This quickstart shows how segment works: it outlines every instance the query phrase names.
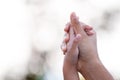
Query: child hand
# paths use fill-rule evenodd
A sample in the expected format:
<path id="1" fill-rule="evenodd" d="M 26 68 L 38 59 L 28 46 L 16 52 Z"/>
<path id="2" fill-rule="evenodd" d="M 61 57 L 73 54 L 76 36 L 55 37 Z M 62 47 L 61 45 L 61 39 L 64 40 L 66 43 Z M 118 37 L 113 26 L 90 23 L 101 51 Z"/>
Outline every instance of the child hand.
<path id="1" fill-rule="evenodd" d="M 78 44 L 81 38 L 81 35 L 79 34 L 74 35 L 74 32 L 71 26 L 70 28 L 69 35 L 70 33 L 69 38 L 70 38 L 68 44 L 67 42 L 66 48 L 67 50 L 65 55 L 63 68 L 64 80 L 79 80 L 79 77 L 77 69 L 76 69 L 78 61 L 78 53 L 79 55 L 78 50 Z"/>

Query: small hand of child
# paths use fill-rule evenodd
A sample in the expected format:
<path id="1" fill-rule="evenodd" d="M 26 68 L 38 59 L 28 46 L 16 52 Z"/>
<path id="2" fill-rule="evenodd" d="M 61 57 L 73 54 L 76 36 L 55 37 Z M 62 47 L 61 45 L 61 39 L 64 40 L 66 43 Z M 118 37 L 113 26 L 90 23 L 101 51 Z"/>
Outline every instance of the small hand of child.
<path id="1" fill-rule="evenodd" d="M 78 44 L 81 38 L 81 35 L 80 34 L 76 34 L 76 35 L 75 37 L 74 32 L 71 26 L 69 33 L 70 35 L 70 39 L 68 43 L 67 44 L 66 49 L 67 47 L 67 53 L 66 51 L 64 61 L 63 70 L 64 76 L 64 80 L 79 80 L 79 77 L 77 69 L 76 69 L 78 61 L 78 53 L 79 55 L 78 50 Z"/>

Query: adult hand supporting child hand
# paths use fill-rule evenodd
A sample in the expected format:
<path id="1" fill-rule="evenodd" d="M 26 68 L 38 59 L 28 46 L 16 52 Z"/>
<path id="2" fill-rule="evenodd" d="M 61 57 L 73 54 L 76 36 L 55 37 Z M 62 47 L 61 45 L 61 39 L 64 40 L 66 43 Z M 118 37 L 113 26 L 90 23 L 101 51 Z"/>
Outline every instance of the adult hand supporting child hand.
<path id="1" fill-rule="evenodd" d="M 73 30 L 75 34 L 73 35 L 77 36 L 75 35 L 80 34 L 81 36 L 81 38 L 78 44 L 78 46 L 75 52 L 72 52 L 73 54 L 76 53 L 77 49 L 79 51 L 78 55 L 79 54 L 77 59 L 76 60 L 78 60 L 76 66 L 77 66 L 76 69 L 77 67 L 76 71 L 77 70 L 84 76 L 86 80 L 113 80 L 113 78 L 110 73 L 109 73 L 101 62 L 98 56 L 97 48 L 96 39 L 96 34 L 94 30 L 88 26 L 87 25 L 87 29 L 86 27 L 85 29 L 86 25 L 80 22 L 79 23 L 78 17 L 74 14 L 76 13 L 72 13 L 70 17 L 71 22 L 70 23 L 71 26 L 65 28 L 65 32 L 67 32 L 67 35 L 70 35 L 72 34 L 68 32 L 72 30 L 69 29 L 73 29 Z M 68 36 L 64 39 L 64 43 L 66 43 L 66 44 L 72 40 L 69 36 Z M 68 47 L 67 45 L 65 49 L 65 46 L 63 50 L 63 47 L 62 49 L 66 56 L 67 49 L 68 50 L 70 50 L 66 48 Z M 73 61 L 74 59 L 71 58 L 74 58 L 75 57 L 70 58 L 72 59 Z M 68 67 L 70 67 L 69 65 Z"/>

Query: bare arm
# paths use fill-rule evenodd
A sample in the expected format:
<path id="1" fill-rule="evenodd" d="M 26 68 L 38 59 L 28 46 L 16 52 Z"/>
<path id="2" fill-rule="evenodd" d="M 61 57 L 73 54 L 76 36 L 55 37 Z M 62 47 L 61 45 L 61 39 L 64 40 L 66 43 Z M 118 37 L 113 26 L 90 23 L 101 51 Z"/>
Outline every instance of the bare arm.
<path id="1" fill-rule="evenodd" d="M 80 56 L 79 61 L 78 61 L 80 66 L 81 66 L 79 69 L 82 74 L 85 78 L 87 80 L 114 80 L 113 78 L 108 71 L 101 62 L 98 55 L 97 46 L 96 32 L 93 30 L 92 30 L 94 34 L 91 36 L 89 36 L 87 35 L 82 27 L 85 25 L 81 23 L 78 19 L 75 13 L 72 13 L 70 17 L 72 26 L 76 34 L 81 34 L 82 38 L 79 44 Z"/>
<path id="2" fill-rule="evenodd" d="M 108 71 L 101 62 L 100 60 L 94 60 L 94 61 L 87 63 L 83 64 L 85 65 L 81 67 L 81 71 L 80 71 L 85 78 L 87 80 L 114 80 L 110 73 Z"/>
<path id="3" fill-rule="evenodd" d="M 64 80 L 81 80 L 79 78 L 78 71 L 76 69 L 75 65 L 73 66 L 72 67 L 70 62 L 69 64 L 69 60 L 65 59 L 67 60 L 64 60 L 63 72 Z"/>
<path id="4" fill-rule="evenodd" d="M 80 22 L 79 21 L 77 17 L 74 13 L 72 13 L 70 19 L 71 17 L 71 24 L 76 35 L 77 34 L 81 34 L 82 37 L 79 44 L 78 45 L 78 49 L 80 52 L 79 58 L 78 59 L 77 70 L 83 75 L 86 80 L 114 80 L 112 76 L 104 66 L 101 62 L 98 55 L 97 50 L 96 35 L 95 31 L 90 29 L 91 28 L 89 28 L 91 31 L 87 30 L 87 32 L 84 31 L 84 28 L 86 25 Z M 67 63 L 71 61 L 68 60 L 70 59 L 65 60 L 67 61 L 67 60 L 69 61 L 67 62 L 66 61 L 63 68 L 64 76 L 64 80 L 78 80 L 80 79 L 76 76 L 78 75 L 76 69 L 73 69 L 76 67 L 72 68 L 74 67 L 70 66 L 70 63 Z M 66 28 L 65 30 L 69 35 L 69 31 L 68 29 L 70 28 Z M 92 31 L 92 35 L 91 34 L 90 36 L 86 34 L 90 33 L 90 35 Z M 65 65 L 66 63 L 68 65 Z M 63 51 L 65 52 L 64 49 Z M 67 41 L 66 42 L 67 44 Z"/>
<path id="5" fill-rule="evenodd" d="M 65 54 L 63 68 L 63 72 L 64 80 L 80 80 L 79 77 L 78 72 L 76 66 L 77 68 L 78 58 L 78 47 L 77 49 L 78 45 L 78 44 L 80 40 L 80 34 L 79 34 L 75 36 L 74 35 L 73 29 L 71 28 L 70 27 L 70 32 L 68 33 L 70 33 L 69 37 L 70 35 L 70 40 L 67 45 L 67 52 Z"/>

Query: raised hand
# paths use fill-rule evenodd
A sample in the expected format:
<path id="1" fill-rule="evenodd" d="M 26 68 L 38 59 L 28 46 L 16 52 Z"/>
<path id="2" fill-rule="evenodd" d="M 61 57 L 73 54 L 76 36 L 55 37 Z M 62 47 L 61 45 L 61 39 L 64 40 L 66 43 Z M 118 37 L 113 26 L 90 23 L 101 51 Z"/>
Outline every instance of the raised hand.
<path id="1" fill-rule="evenodd" d="M 78 58 L 74 57 L 72 58 L 76 58 L 75 61 L 75 63 L 77 59 L 78 60 L 76 66 L 77 66 L 76 69 L 84 76 L 86 80 L 114 80 L 110 73 L 107 70 L 101 62 L 98 55 L 97 49 L 96 34 L 94 30 L 88 26 L 84 24 L 79 21 L 78 18 L 75 13 L 72 13 L 70 17 L 70 26 L 69 26 L 65 28 L 65 32 L 67 32 L 67 37 L 65 38 L 63 42 L 67 44 L 72 40 L 69 35 L 70 35 L 72 34 L 68 32 L 72 30 L 69 29 L 73 29 L 74 33 L 75 36 L 79 34 L 81 35 L 81 38 L 79 42 L 78 40 L 78 46 L 75 51 L 75 48 L 74 50 L 75 54 L 77 54 Z M 68 46 L 64 47 L 62 49 L 66 56 L 67 53 L 65 52 L 69 52 L 69 49 L 67 48 Z M 87 26 L 87 30 L 85 27 Z M 78 79 L 73 79 L 76 80 Z"/>
<path id="2" fill-rule="evenodd" d="M 77 68 L 78 58 L 78 53 L 79 55 L 78 50 L 78 45 L 81 38 L 81 35 L 79 34 L 74 35 L 74 32 L 71 26 L 70 28 L 69 35 L 70 33 L 69 38 L 70 38 L 68 43 L 67 44 L 66 48 L 67 50 L 64 58 L 63 71 L 64 75 L 63 73 L 64 77 L 64 80 L 79 80 L 79 77 L 78 72 L 76 66 Z"/>

